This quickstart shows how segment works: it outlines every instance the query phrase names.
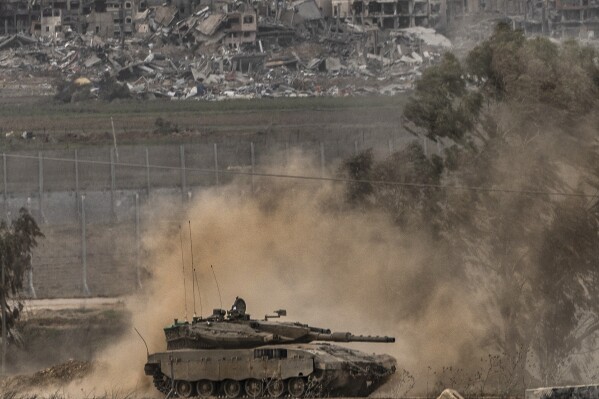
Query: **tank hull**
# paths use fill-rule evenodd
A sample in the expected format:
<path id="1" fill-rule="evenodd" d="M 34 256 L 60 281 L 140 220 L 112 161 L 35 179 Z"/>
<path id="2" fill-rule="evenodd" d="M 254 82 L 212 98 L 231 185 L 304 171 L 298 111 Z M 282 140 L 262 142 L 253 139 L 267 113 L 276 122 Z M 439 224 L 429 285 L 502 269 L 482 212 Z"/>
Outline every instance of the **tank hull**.
<path id="1" fill-rule="evenodd" d="M 166 393 L 174 386 L 178 396 L 187 397 L 191 396 L 258 397 L 318 397 L 333 396 L 366 397 L 381 385 L 395 372 L 396 360 L 389 355 L 373 355 L 339 346 L 326 343 L 301 344 L 264 346 L 252 349 L 188 349 L 170 350 L 149 355 L 145 370 L 146 374 L 154 376 L 154 383 L 159 390 Z"/>

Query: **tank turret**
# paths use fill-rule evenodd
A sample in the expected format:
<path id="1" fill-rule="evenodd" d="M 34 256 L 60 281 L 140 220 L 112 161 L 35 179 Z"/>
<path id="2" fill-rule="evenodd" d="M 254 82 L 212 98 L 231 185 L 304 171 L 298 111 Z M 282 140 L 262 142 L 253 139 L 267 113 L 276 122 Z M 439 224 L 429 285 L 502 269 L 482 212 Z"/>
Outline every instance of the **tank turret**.
<path id="1" fill-rule="evenodd" d="M 167 349 L 181 349 L 185 348 L 200 349 L 230 349 L 253 348 L 268 344 L 273 345 L 280 345 L 296 343 L 308 343 L 316 341 L 343 342 L 357 342 L 394 343 L 396 338 L 384 336 L 370 336 L 354 335 L 348 332 L 332 332 L 328 329 L 315 327 L 300 323 L 274 322 L 268 319 L 279 318 L 286 315 L 286 311 L 282 309 L 275 311 L 275 315 L 266 315 L 263 320 L 250 319 L 250 315 L 246 313 L 246 305 L 244 300 L 238 297 L 229 312 L 216 308 L 208 318 L 195 317 L 191 323 L 177 321 L 172 325 L 164 329 L 167 342 Z"/>
<path id="2" fill-rule="evenodd" d="M 182 397 L 198 396 L 203 397 L 223 396 L 230 399 L 242 396 L 253 398 L 264 397 L 279 398 L 285 395 L 295 398 L 335 396 L 367 396 L 383 383 L 396 371 L 396 360 L 390 356 L 370 354 L 332 344 L 338 342 L 394 343 L 395 337 L 354 335 L 348 332 L 337 332 L 296 322 L 279 322 L 269 320 L 286 316 L 285 309 L 279 309 L 259 320 L 253 319 L 246 312 L 246 302 L 237 297 L 230 310 L 215 309 L 209 317 L 194 317 L 191 322 L 175 320 L 173 324 L 164 329 L 167 343 L 167 351 L 149 355 L 145 368 L 146 374 L 153 376 L 155 385 L 160 391 Z"/>

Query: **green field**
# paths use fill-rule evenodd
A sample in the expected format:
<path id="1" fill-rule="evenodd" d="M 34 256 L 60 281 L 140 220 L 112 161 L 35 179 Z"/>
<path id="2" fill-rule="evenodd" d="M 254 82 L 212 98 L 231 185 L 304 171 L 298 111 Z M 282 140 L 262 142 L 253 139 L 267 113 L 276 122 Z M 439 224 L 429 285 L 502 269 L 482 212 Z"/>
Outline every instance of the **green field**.
<path id="1" fill-rule="evenodd" d="M 389 97 L 326 97 L 232 100 L 218 102 L 157 100 L 153 101 L 119 100 L 110 103 L 95 101 L 67 104 L 61 104 L 50 98 L 26 98 L 2 99 L 0 110 L 0 145 L 5 150 L 57 147 L 92 144 L 106 144 L 112 142 L 112 117 L 119 143 L 184 142 L 203 140 L 208 136 L 232 136 L 264 133 L 283 134 L 291 132 L 299 134 L 349 129 L 359 131 L 385 130 L 399 125 L 401 111 L 408 95 Z M 37 136 L 35 140 L 26 141 L 19 138 L 22 131 L 31 131 Z M 156 122 L 159 117 L 168 122 L 170 127 L 158 131 Z M 6 137 L 7 132 L 13 132 L 12 137 Z"/>

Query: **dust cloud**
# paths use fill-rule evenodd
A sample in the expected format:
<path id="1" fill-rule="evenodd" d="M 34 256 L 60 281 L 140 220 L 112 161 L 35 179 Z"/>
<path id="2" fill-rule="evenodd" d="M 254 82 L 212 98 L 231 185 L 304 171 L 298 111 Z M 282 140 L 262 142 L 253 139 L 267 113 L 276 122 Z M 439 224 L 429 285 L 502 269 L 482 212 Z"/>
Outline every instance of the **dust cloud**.
<path id="1" fill-rule="evenodd" d="M 415 235 L 402 234 L 383 213 L 353 211 L 337 206 L 343 188 L 329 183 L 298 184 L 286 181 L 268 181 L 256 196 L 238 194 L 247 190 L 247 181 L 205 191 L 195 199 L 184 216 L 173 210 L 172 202 L 156 201 L 147 210 L 154 218 L 144 236 L 143 245 L 149 255 L 147 265 L 151 275 L 142 293 L 129 299 L 127 304 L 133 315 L 132 323 L 146 339 L 150 353 L 166 349 L 162 327 L 185 317 L 185 308 L 179 224 L 182 228 L 186 282 L 188 320 L 193 314 L 191 263 L 188 219 L 191 223 L 194 258 L 198 279 L 195 313 L 205 316 L 221 306 L 218 290 L 211 271 L 212 264 L 220 286 L 223 308 L 229 309 L 236 296 L 245 298 L 251 317 L 262 318 L 276 309 L 285 308 L 288 314 L 286 319 L 357 334 L 388 335 L 396 337 L 395 344 L 351 344 L 356 348 L 369 352 L 388 353 L 397 358 L 399 367 L 408 370 L 418 378 L 428 367 L 455 363 L 471 351 L 485 332 L 471 303 L 477 299 L 457 287 L 457 277 L 447 271 L 437 248 Z M 141 339 L 133 332 L 102 353 L 97 360 L 100 365 L 92 377 L 71 389 L 94 393 L 121 391 L 154 393 L 151 379 L 142 374 L 146 353 Z M 306 170 L 299 161 L 292 164 L 286 172 L 291 174 Z"/>

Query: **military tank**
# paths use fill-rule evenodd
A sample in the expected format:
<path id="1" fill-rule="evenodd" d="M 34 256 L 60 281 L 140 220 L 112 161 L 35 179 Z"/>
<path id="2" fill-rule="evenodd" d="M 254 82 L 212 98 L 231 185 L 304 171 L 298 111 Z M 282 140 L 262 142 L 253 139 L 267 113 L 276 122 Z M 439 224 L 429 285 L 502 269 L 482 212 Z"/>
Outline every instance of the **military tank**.
<path id="1" fill-rule="evenodd" d="M 274 315 L 266 315 L 263 320 L 251 319 L 247 313 L 245 300 L 238 297 L 230 310 L 215 309 L 210 317 L 194 317 L 191 322 L 175 320 L 173 324 L 164 329 L 167 343 L 167 351 L 150 354 L 144 368 L 145 374 L 152 377 L 156 389 L 171 397 L 222 397 L 231 399 L 239 397 L 257 398 L 262 397 L 279 398 L 285 396 L 295 398 L 336 396 L 351 397 L 366 397 L 385 382 L 396 371 L 396 361 L 392 356 L 369 354 L 330 343 L 333 342 L 356 342 L 389 343 L 396 342 L 393 337 L 356 335 L 346 332 L 336 332 L 295 322 L 276 322 L 269 319 L 286 316 L 286 310 L 276 310 Z"/>

